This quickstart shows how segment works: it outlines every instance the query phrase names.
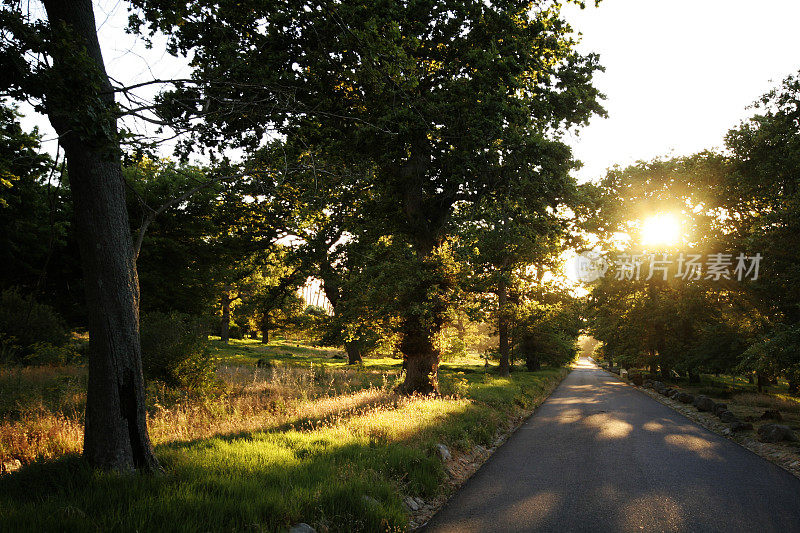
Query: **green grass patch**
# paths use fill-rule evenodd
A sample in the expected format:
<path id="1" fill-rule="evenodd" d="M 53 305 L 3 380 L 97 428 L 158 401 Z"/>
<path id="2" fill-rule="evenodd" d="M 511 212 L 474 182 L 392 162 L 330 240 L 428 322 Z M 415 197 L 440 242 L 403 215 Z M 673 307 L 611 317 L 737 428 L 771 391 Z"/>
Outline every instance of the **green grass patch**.
<path id="1" fill-rule="evenodd" d="M 563 369 L 548 369 L 538 372 L 516 372 L 508 379 L 483 370 L 482 362 L 460 361 L 452 369 L 443 364 L 440 377 L 444 398 L 402 398 L 385 391 L 381 402 L 329 412 L 329 404 L 336 408 L 337 396 L 321 397 L 323 417 L 291 420 L 269 430 L 242 432 L 189 441 L 163 442 L 155 450 L 165 470 L 163 475 L 117 475 L 92 471 L 76 456 L 70 455 L 54 460 L 36 462 L 15 473 L 0 477 L 0 523 L 7 530 L 62 531 L 66 530 L 165 531 L 282 531 L 302 520 L 322 531 L 404 531 L 409 521 L 401 501 L 406 494 L 430 498 L 444 491 L 445 472 L 434 447 L 444 442 L 456 450 L 466 451 L 476 444 L 490 445 L 498 432 L 540 403 L 564 375 Z M 304 353 L 293 352 L 291 363 L 321 363 L 324 355 L 310 349 Z M 228 360 L 249 357 L 234 343 Z M 325 373 L 351 372 L 328 362 Z M 369 360 L 361 372 L 370 373 Z M 277 351 L 289 348 L 269 346 Z"/>

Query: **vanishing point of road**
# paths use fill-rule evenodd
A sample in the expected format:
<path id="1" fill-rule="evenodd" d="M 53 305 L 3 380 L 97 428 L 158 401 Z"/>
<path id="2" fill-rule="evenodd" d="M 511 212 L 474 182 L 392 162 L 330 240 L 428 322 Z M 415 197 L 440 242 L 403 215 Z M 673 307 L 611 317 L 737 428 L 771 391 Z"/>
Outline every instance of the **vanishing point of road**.
<path id="1" fill-rule="evenodd" d="M 735 443 L 705 429 L 583 359 L 544 404 L 495 453 L 430 522 L 424 533 L 519 532 L 691 531 L 696 532 L 800 532 L 800 480 Z"/>

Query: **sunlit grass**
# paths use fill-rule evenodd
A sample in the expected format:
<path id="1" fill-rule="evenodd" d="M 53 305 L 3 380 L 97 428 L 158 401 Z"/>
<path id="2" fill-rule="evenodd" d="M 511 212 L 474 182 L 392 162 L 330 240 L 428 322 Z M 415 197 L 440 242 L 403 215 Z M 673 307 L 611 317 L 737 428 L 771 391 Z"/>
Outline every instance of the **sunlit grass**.
<path id="1" fill-rule="evenodd" d="M 314 347 L 270 368 L 257 368 L 236 351 L 247 344 L 232 344 L 230 357 L 217 372 L 229 391 L 221 397 L 203 400 L 178 396 L 150 386 L 149 427 L 165 475 L 128 477 L 92 472 L 77 458 L 83 433 L 80 414 L 67 417 L 56 408 L 64 398 L 67 405 L 79 405 L 84 399 L 73 396 L 85 377 L 83 369 L 49 369 L 46 374 L 0 374 L 0 387 L 20 393 L 25 386 L 9 389 L 10 383 L 24 383 L 30 377 L 35 393 L 17 395 L 17 416 L 4 418 L 0 449 L 4 457 L 20 457 L 32 464 L 13 474 L 0 477 L 0 523 L 11 530 L 154 530 L 195 531 L 249 529 L 279 531 L 302 520 L 322 531 L 387 531 L 405 529 L 408 519 L 401 500 L 407 495 L 429 498 L 443 491 L 444 468 L 436 453 L 436 443 L 445 443 L 455 451 L 469 451 L 476 443 L 489 447 L 498 434 L 542 401 L 563 375 L 562 369 L 514 373 L 510 379 L 486 371 L 480 358 L 470 358 L 443 365 L 440 375 L 442 398 L 401 397 L 394 394 L 400 360 L 391 360 L 391 371 L 367 363 L 361 368 L 325 363 Z"/>

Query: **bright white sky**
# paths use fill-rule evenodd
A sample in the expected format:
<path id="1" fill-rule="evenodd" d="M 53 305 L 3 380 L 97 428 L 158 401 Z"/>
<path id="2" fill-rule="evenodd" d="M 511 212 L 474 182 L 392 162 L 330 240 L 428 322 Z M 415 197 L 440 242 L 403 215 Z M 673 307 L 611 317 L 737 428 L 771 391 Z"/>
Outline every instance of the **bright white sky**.
<path id="1" fill-rule="evenodd" d="M 792 72 L 800 71 L 800 1 L 790 0 L 603 0 L 598 8 L 588 7 L 584 10 L 571 6 L 563 12 L 573 28 L 583 34 L 582 51 L 596 51 L 607 71 L 598 77 L 596 84 L 607 97 L 608 120 L 597 118 L 571 142 L 577 157 L 586 165 L 578 174 L 580 181 L 600 179 L 608 166 L 623 165 L 668 154 L 683 155 L 722 146 L 725 132 L 753 113 L 745 108 Z"/>
<path id="2" fill-rule="evenodd" d="M 721 146 L 726 131 L 751 113 L 745 108 L 787 75 L 800 69 L 800 2 L 793 0 L 603 0 L 599 8 L 587 7 L 584 11 L 569 5 L 564 12 L 567 19 L 583 36 L 582 50 L 598 52 L 607 71 L 599 76 L 596 84 L 607 96 L 608 119 L 597 118 L 577 136 L 568 139 L 585 166 L 578 174 L 580 181 L 600 179 L 608 167 L 667 154 L 681 155 Z M 99 0 L 96 4 L 96 18 L 109 74 L 125 84 L 155 78 L 181 77 L 187 73 L 186 66 L 163 52 L 163 43 L 157 43 L 153 50 L 147 50 L 138 38 L 123 33 L 127 20 L 126 2 L 119 0 Z M 54 135 L 43 117 L 30 117 L 24 121 L 26 126 L 38 125 L 48 139 Z M 45 148 L 54 152 L 54 142 L 48 142 Z"/>

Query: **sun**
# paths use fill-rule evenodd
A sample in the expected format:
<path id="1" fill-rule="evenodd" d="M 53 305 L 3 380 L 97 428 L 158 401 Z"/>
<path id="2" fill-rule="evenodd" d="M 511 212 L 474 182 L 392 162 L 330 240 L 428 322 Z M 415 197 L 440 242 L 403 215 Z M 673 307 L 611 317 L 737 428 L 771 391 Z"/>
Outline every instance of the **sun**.
<path id="1" fill-rule="evenodd" d="M 681 237 L 681 224 L 675 217 L 669 214 L 658 214 L 647 219 L 642 223 L 641 234 L 642 244 L 654 246 L 660 245 L 667 246 L 678 244 Z"/>

